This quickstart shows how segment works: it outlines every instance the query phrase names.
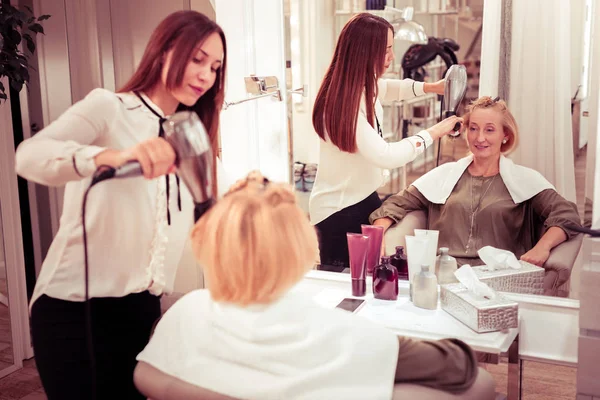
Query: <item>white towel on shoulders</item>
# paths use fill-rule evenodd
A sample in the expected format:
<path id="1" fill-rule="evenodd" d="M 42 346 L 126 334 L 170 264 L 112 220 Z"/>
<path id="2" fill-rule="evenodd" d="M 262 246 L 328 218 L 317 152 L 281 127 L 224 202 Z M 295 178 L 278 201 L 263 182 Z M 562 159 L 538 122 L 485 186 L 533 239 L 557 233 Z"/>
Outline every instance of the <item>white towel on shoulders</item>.
<path id="1" fill-rule="evenodd" d="M 437 204 L 444 204 L 452 192 L 459 179 L 473 160 L 473 155 L 469 155 L 457 161 L 444 164 L 434 169 L 416 180 L 413 184 L 430 202 Z M 500 158 L 500 175 L 510 194 L 516 205 L 530 199 L 542 191 L 547 189 L 551 189 L 555 190 L 554 186 L 544 178 L 542 174 L 535 170 L 516 164 L 510 159 L 502 155 Z"/>

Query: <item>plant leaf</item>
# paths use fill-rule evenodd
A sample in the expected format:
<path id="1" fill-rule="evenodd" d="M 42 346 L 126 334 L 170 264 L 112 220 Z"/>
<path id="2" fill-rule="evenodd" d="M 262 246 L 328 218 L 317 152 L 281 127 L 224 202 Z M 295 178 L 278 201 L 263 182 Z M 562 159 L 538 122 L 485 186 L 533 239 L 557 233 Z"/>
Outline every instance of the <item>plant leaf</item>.
<path id="1" fill-rule="evenodd" d="M 0 92 L 4 92 L 5 90 L 5 88 L 2 82 L 0 80 Z"/>
<path id="2" fill-rule="evenodd" d="M 24 82 L 13 79 L 10 80 L 10 85 L 16 92 L 20 92 L 23 86 L 23 83 Z"/>
<path id="3" fill-rule="evenodd" d="M 8 37 L 9 37 L 11 42 L 16 46 L 21 42 L 21 37 L 20 33 L 16 30 L 10 30 L 8 33 Z"/>
<path id="4" fill-rule="evenodd" d="M 29 6 L 25 5 L 24 8 L 26 9 L 31 13 L 33 13 L 33 11 Z"/>
<path id="5" fill-rule="evenodd" d="M 16 58 L 15 58 L 8 61 L 8 65 L 12 67 L 14 69 L 18 69 L 20 68 L 22 64 L 21 61 Z"/>
<path id="6" fill-rule="evenodd" d="M 0 93 L 0 100 L 7 100 L 7 96 L 3 91 L 1 92 Z"/>
<path id="7" fill-rule="evenodd" d="M 22 67 L 21 66 L 20 71 L 21 69 L 20 74 L 24 82 L 28 82 L 30 79 L 29 71 L 28 71 L 27 67 Z"/>
<path id="8" fill-rule="evenodd" d="M 42 25 L 38 23 L 34 23 L 28 27 L 28 29 L 36 33 L 39 33 L 44 34 L 44 31 Z"/>
<path id="9" fill-rule="evenodd" d="M 43 21 L 48 19 L 52 16 L 50 15 L 43 15 L 37 18 L 38 21 Z"/>
<path id="10" fill-rule="evenodd" d="M 26 42 L 27 48 L 29 51 L 29 52 L 33 54 L 36 48 L 35 42 L 33 40 L 30 35 L 26 34 L 23 35 L 23 36 Z"/>

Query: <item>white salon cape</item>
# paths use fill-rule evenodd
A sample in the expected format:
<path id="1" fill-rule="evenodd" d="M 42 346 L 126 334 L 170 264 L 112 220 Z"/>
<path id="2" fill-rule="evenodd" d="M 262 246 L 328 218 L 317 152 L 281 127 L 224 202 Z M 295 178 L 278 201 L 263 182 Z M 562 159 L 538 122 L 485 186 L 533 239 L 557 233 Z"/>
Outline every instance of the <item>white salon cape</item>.
<path id="1" fill-rule="evenodd" d="M 471 154 L 457 161 L 444 164 L 436 168 L 414 181 L 412 185 L 416 187 L 423 195 L 428 200 L 435 204 L 445 204 L 458 181 L 473 160 L 473 155 Z M 542 174 L 530 168 L 516 164 L 510 159 L 501 154 L 499 164 L 499 173 L 515 204 L 518 204 L 528 200 L 544 190 L 549 189 L 555 190 L 554 186 L 544 178 Z"/>
<path id="2" fill-rule="evenodd" d="M 214 302 L 207 290 L 197 290 L 187 294 L 166 311 L 149 343 L 137 358 L 168 374 L 191 384 L 240 399 L 265 400 L 321 399 L 326 400 L 391 400 L 398 352 L 398 338 L 392 331 L 342 310 L 323 308 L 304 296 L 292 292 L 273 304 L 244 307 Z"/>

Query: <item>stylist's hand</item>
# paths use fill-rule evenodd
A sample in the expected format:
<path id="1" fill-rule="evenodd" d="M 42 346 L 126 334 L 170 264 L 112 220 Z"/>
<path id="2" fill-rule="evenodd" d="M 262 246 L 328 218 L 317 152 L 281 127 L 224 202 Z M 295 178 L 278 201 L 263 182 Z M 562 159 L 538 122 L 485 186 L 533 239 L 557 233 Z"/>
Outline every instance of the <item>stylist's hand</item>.
<path id="1" fill-rule="evenodd" d="M 142 168 L 145 179 L 151 179 L 173 172 L 175 169 L 176 154 L 172 146 L 164 139 L 159 137 L 155 137 L 141 142 L 130 148 L 121 152 L 121 155 L 124 162 L 135 160 L 139 162 Z"/>
<path id="2" fill-rule="evenodd" d="M 445 78 L 434 83 L 424 83 L 423 90 L 426 93 L 434 93 L 440 95 L 444 95 L 445 89 Z"/>
<path id="3" fill-rule="evenodd" d="M 446 118 L 435 125 L 427 129 L 433 140 L 438 139 L 446 135 L 454 132 L 454 127 L 457 122 L 463 123 L 464 122 L 463 118 L 455 116 L 451 116 Z"/>
<path id="4" fill-rule="evenodd" d="M 170 144 L 163 138 L 156 137 L 141 142 L 130 148 L 125 150 L 120 150 L 108 149 L 96 155 L 94 159 L 96 167 L 107 166 L 114 168 L 118 168 L 129 161 L 138 161 L 142 168 L 143 174 L 146 179 L 151 179 L 163 175 L 174 172 L 176 168 L 174 164 L 176 159 L 176 155 L 174 150 Z"/>

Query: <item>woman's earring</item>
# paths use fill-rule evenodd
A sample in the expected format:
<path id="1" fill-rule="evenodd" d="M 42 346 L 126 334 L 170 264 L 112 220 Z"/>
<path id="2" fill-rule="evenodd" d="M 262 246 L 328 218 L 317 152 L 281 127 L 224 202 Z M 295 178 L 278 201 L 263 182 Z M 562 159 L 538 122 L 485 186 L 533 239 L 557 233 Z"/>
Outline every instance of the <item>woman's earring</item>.
<path id="1" fill-rule="evenodd" d="M 504 138 L 502 141 L 502 144 L 506 144 L 508 140 L 506 139 L 508 138 Z"/>

